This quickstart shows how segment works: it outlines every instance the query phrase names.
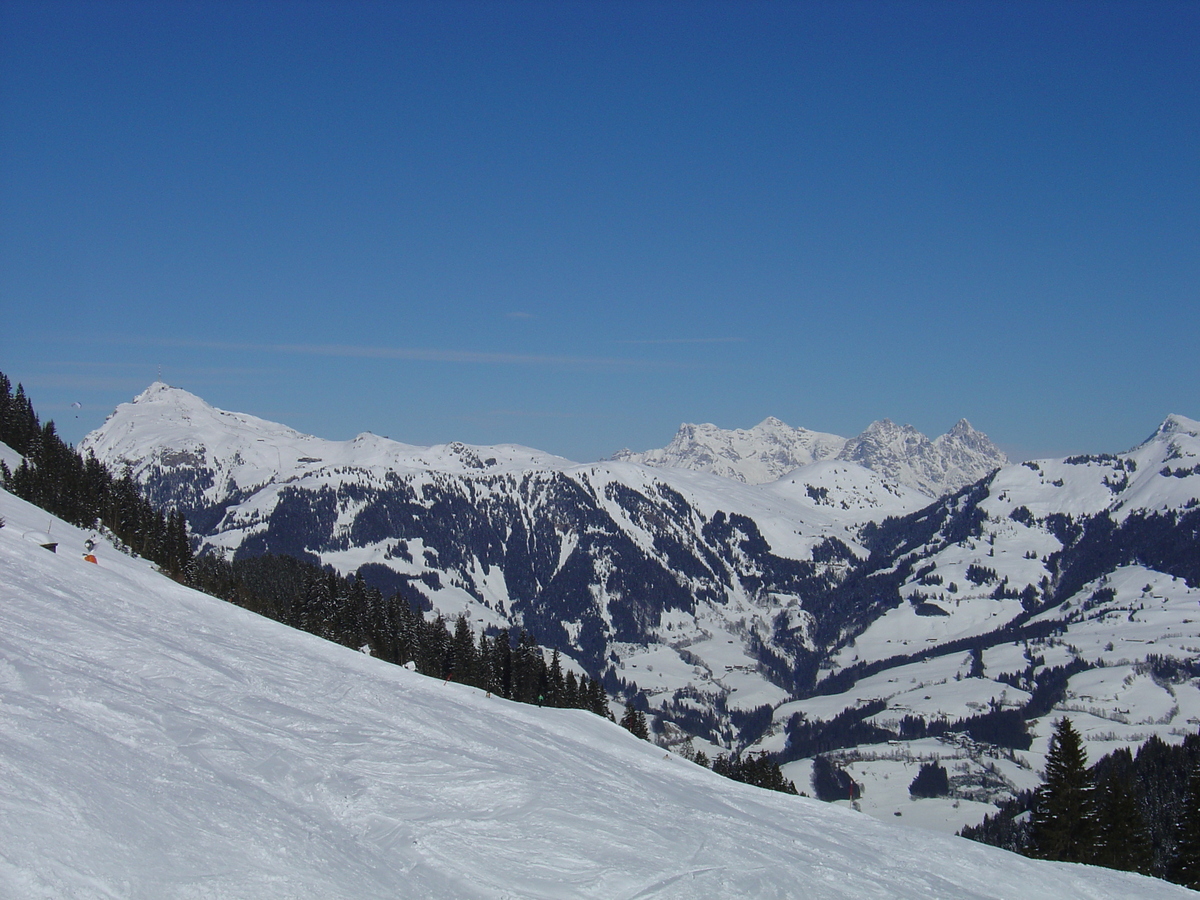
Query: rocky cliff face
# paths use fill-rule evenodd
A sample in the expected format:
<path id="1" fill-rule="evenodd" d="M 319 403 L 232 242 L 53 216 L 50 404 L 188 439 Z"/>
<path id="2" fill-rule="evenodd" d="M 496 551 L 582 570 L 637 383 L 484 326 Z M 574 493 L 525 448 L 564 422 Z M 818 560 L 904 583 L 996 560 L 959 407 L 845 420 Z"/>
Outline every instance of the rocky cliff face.
<path id="1" fill-rule="evenodd" d="M 898 425 L 885 419 L 871 424 L 862 434 L 848 441 L 839 454 L 839 459 L 852 461 L 933 497 L 941 496 L 978 480 L 1008 462 L 1006 456 L 982 433 L 973 429 L 968 420 L 962 419 L 947 433 L 931 440 L 910 425 Z"/>

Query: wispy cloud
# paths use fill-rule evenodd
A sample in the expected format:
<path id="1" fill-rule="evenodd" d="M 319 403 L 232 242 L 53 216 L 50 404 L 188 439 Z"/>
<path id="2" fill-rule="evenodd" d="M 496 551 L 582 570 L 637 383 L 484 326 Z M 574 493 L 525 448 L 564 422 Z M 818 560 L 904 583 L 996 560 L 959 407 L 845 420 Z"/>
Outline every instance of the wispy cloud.
<path id="1" fill-rule="evenodd" d="M 284 368 L 244 367 L 239 366 L 219 367 L 193 367 L 161 366 L 139 362 L 97 362 L 82 360 L 50 360 L 39 364 L 37 370 L 25 379 L 31 387 L 78 390 L 83 392 L 106 391 L 141 391 L 153 378 L 160 377 L 166 381 L 212 384 L 237 383 L 251 377 L 256 378 L 285 374 Z"/>
<path id="2" fill-rule="evenodd" d="M 710 337 L 708 338 L 668 338 L 646 339 L 630 339 L 617 341 L 616 343 L 628 345 L 655 345 L 678 344 L 718 344 L 743 343 L 747 339 L 740 337 Z"/>
<path id="3" fill-rule="evenodd" d="M 576 413 L 557 411 L 520 410 L 512 409 L 494 409 L 486 412 L 486 417 L 497 418 L 571 420 L 585 419 L 590 420 L 611 419 L 611 416 L 603 415 L 598 415 L 594 413 Z"/>
<path id="4" fill-rule="evenodd" d="M 276 354 L 344 358 L 385 359 L 449 363 L 627 369 L 675 367 L 675 363 L 659 361 L 549 354 L 520 354 L 435 348 L 390 347 L 347 344 L 309 344 L 230 342 L 153 338 L 123 337 L 90 339 L 112 343 L 147 347 L 188 348 L 237 353 Z"/>

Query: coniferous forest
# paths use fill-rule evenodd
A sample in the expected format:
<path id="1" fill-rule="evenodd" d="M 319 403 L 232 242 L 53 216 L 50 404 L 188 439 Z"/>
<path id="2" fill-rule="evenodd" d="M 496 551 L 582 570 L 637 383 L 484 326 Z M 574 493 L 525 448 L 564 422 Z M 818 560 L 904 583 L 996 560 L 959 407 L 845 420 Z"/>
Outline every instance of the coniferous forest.
<path id="1" fill-rule="evenodd" d="M 1200 735 L 1188 735 L 1180 745 L 1170 745 L 1154 735 L 1133 754 L 1126 748 L 1107 755 L 1089 767 L 1080 737 L 1068 718 L 1057 721 L 1046 764 L 1045 781 L 1037 791 L 1024 792 L 978 826 L 964 828 L 960 835 L 1034 857 L 1079 862 L 1142 873 L 1176 882 L 1200 891 Z"/>

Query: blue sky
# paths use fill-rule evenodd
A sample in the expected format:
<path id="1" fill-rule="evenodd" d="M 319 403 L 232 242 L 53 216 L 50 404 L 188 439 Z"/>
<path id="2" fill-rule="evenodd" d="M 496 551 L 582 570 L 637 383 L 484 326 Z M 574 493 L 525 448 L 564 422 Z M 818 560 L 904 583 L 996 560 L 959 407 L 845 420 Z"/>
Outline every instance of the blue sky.
<path id="1" fill-rule="evenodd" d="M 1172 412 L 1200 419 L 1200 3 L 819 2 L 803 3 L 96 2 L 4 1 L 0 15 L 0 366 L 73 443 L 158 376 L 224 408 L 253 413 L 331 439 L 369 430 L 411 443 L 522 443 L 583 461 L 667 444 L 681 421 L 749 428 L 765 417 L 849 436 L 885 416 L 936 436 L 964 416 L 1017 458 L 1128 449 Z"/>

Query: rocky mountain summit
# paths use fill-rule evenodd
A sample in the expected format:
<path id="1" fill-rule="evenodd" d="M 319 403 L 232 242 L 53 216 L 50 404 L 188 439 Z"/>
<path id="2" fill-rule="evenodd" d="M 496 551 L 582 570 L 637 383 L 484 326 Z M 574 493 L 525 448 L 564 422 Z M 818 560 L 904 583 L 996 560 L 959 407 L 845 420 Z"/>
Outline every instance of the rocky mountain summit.
<path id="1" fill-rule="evenodd" d="M 725 430 L 711 424 L 683 424 L 668 447 L 637 453 L 627 449 L 616 453 L 612 459 L 657 467 L 681 468 L 711 473 L 749 484 L 772 483 L 797 468 L 828 459 L 854 462 L 887 478 L 920 492 L 933 499 L 969 484 L 1008 463 L 1007 456 L 963 418 L 946 434 L 930 439 L 910 425 L 897 425 L 887 418 L 873 423 L 858 436 L 849 439 L 800 427 L 792 427 L 772 416 L 750 429 Z"/>

